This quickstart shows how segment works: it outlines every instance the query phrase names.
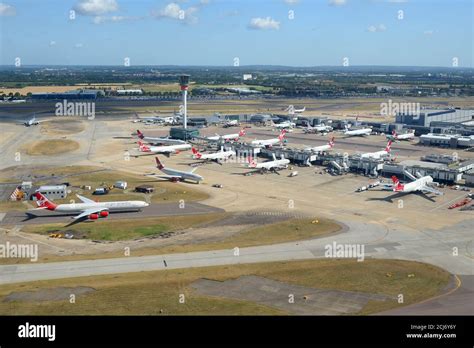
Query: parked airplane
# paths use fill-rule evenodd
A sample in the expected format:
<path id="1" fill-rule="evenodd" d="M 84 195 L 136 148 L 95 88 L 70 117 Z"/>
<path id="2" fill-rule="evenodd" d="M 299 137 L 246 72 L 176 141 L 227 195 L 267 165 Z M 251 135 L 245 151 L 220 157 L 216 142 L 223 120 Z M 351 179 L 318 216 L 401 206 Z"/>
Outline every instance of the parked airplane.
<path id="1" fill-rule="evenodd" d="M 172 139 L 168 137 L 165 138 L 161 137 L 148 137 L 143 134 L 140 130 L 137 130 L 137 134 L 138 138 L 151 144 L 157 145 L 158 144 L 172 145 L 179 144 L 186 144 L 186 142 L 182 140 L 176 139 Z"/>
<path id="2" fill-rule="evenodd" d="M 203 138 L 201 139 L 206 140 L 211 142 L 226 141 L 238 141 L 240 137 L 244 136 L 246 134 L 244 129 L 241 129 L 239 133 L 232 134 L 228 134 L 220 135 L 216 133 L 216 135 Z"/>
<path id="3" fill-rule="evenodd" d="M 387 144 L 385 149 L 381 151 L 373 152 L 369 153 L 365 153 L 361 154 L 361 158 L 366 158 L 379 159 L 387 156 L 390 154 L 391 148 L 392 140 L 389 140 Z"/>
<path id="4" fill-rule="evenodd" d="M 239 121 L 237 120 L 227 120 L 223 125 L 224 128 L 232 127 L 236 127 L 240 125 Z"/>
<path id="5" fill-rule="evenodd" d="M 235 151 L 229 150 L 231 151 L 224 151 L 221 147 L 221 151 L 213 153 L 205 154 L 200 153 L 198 150 L 193 147 L 192 151 L 194 155 L 192 156 L 196 159 L 207 161 L 214 161 L 220 164 L 220 160 L 225 160 L 236 155 Z"/>
<path id="6" fill-rule="evenodd" d="M 346 126 L 345 128 L 344 135 L 349 136 L 366 136 L 371 134 L 372 133 L 372 129 L 370 128 L 363 128 L 359 129 L 351 130 Z"/>
<path id="7" fill-rule="evenodd" d="M 304 151 L 310 152 L 314 152 L 319 153 L 330 150 L 333 148 L 334 144 L 334 137 L 332 137 L 329 142 L 325 145 L 318 146 L 314 147 L 309 147 L 304 149 Z"/>
<path id="8" fill-rule="evenodd" d="M 248 159 L 249 162 L 247 168 L 257 169 L 262 173 L 270 171 L 278 174 L 276 170 L 286 169 L 287 167 L 290 162 L 287 158 L 286 160 L 283 155 L 282 155 L 281 159 L 276 159 L 275 155 L 273 153 L 273 159 L 272 161 L 262 162 L 259 163 L 254 159 L 250 156 Z M 253 173 L 251 171 L 250 173 L 246 173 L 246 175 Z"/>
<path id="9" fill-rule="evenodd" d="M 174 182 L 181 181 L 189 180 L 194 181 L 198 183 L 203 180 L 203 177 L 193 172 L 199 167 L 197 167 L 192 170 L 188 172 L 169 168 L 166 168 L 161 162 L 157 156 L 155 158 L 157 164 L 157 168 L 165 175 L 152 174 L 149 176 L 164 178 Z"/>
<path id="10" fill-rule="evenodd" d="M 413 181 L 405 184 L 401 184 L 399 180 L 396 176 L 392 176 L 393 186 L 393 191 L 396 192 L 406 193 L 415 192 L 420 192 L 424 194 L 429 193 L 433 193 L 437 195 L 443 195 L 443 193 L 439 191 L 432 187 L 433 185 L 433 178 L 430 176 L 423 176 L 416 172 L 417 177 L 410 175 L 409 176 Z"/>
<path id="11" fill-rule="evenodd" d="M 289 105 L 285 110 L 286 112 L 287 110 L 290 115 L 298 114 L 302 114 L 304 112 L 306 108 L 304 107 L 300 109 L 295 108 L 293 105 Z"/>
<path id="12" fill-rule="evenodd" d="M 287 130 L 283 129 L 280 134 L 277 138 L 273 138 L 264 140 L 255 140 L 251 142 L 251 145 L 261 147 L 271 147 L 276 144 L 281 143 L 279 144 L 283 143 L 285 137 L 286 131 Z"/>
<path id="13" fill-rule="evenodd" d="M 164 154 L 168 156 L 172 154 L 177 154 L 181 151 L 189 150 L 192 146 L 189 144 L 179 144 L 175 145 L 159 146 L 149 146 L 144 144 L 140 141 L 138 141 L 139 149 L 140 152 L 146 152 L 150 154 L 155 154 L 160 153 Z"/>
<path id="14" fill-rule="evenodd" d="M 387 138 L 398 141 L 405 140 L 411 140 L 415 138 L 415 136 L 414 131 L 405 133 L 403 134 L 397 134 L 395 130 L 393 130 L 392 135 L 388 135 Z"/>
<path id="15" fill-rule="evenodd" d="M 118 212 L 139 211 L 143 208 L 149 206 L 148 203 L 141 201 L 123 201 L 101 202 L 96 202 L 88 198 L 78 195 L 76 195 L 83 203 L 60 204 L 56 204 L 43 195 L 39 191 L 34 194 L 37 201 L 36 201 L 38 208 L 34 209 L 45 209 L 60 213 L 75 214 L 80 213 L 72 218 L 76 221 L 74 222 L 79 222 L 83 220 L 95 220 L 108 217 L 109 213 L 114 212 Z"/>
<path id="16" fill-rule="evenodd" d="M 309 134 L 321 132 L 330 132 L 334 129 L 330 126 L 327 126 L 323 124 L 314 126 L 312 126 L 308 124 L 307 127 L 303 128 L 303 132 Z"/>
<path id="17" fill-rule="evenodd" d="M 25 126 L 28 127 L 35 125 L 37 125 L 41 122 L 44 122 L 42 121 L 38 121 L 34 115 L 31 119 L 23 121 L 19 123 Z"/>
<path id="18" fill-rule="evenodd" d="M 278 129 L 284 129 L 288 130 L 294 128 L 296 124 L 290 121 L 283 121 L 285 122 L 278 123 L 276 124 L 272 122 L 272 126 Z"/>

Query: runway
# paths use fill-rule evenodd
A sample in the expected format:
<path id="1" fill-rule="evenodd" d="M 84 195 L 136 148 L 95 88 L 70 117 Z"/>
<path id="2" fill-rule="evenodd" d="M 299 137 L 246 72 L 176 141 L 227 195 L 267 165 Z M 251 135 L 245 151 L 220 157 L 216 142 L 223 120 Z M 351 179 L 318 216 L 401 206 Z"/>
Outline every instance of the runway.
<path id="1" fill-rule="evenodd" d="M 185 204 L 183 208 L 179 208 L 179 202 L 171 203 L 152 204 L 139 212 L 129 212 L 111 213 L 107 219 L 113 220 L 122 219 L 135 219 L 157 217 L 191 215 L 204 214 L 220 212 L 224 212 L 224 210 L 199 203 L 190 202 Z M 0 215 L 0 225 L 20 225 L 31 224 L 70 223 L 72 215 L 57 214 L 53 212 L 40 210 L 42 211 L 31 211 L 31 213 L 27 213 L 22 211 L 8 211 L 2 219 Z"/>

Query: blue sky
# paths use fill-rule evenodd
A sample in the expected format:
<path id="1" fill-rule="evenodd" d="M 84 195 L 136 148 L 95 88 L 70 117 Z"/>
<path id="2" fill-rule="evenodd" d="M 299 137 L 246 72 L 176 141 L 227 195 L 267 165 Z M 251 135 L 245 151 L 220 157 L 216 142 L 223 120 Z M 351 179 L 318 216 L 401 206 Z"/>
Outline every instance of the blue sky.
<path id="1" fill-rule="evenodd" d="M 23 65 L 41 64 L 48 65 L 123 65 L 125 58 L 130 58 L 130 65 L 233 65 L 235 56 L 239 58 L 240 64 L 286 65 L 293 66 L 341 65 L 345 56 L 351 65 L 442 66 L 449 67 L 456 58 L 460 67 L 473 67 L 473 0 L 183 0 L 166 1 L 156 0 L 0 0 L 0 65 L 13 65 L 17 56 Z M 69 19 L 71 9 L 75 12 L 75 19 Z"/>

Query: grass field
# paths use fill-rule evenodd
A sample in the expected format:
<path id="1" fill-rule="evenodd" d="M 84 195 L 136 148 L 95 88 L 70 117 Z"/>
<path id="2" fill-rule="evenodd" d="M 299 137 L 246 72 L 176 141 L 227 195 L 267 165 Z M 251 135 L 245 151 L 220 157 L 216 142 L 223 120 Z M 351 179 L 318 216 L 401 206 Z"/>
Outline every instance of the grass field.
<path id="1" fill-rule="evenodd" d="M 22 231 L 27 232 L 45 234 L 55 233 L 63 231 L 70 231 L 85 238 L 93 240 L 115 241 L 122 240 L 129 240 L 142 237 L 157 236 L 163 233 L 177 231 L 192 227 L 196 227 L 204 223 L 209 223 L 223 218 L 225 214 L 214 213 L 216 214 L 195 215 L 179 216 L 179 218 L 175 216 L 155 218 L 120 220 L 115 221 L 109 220 L 77 224 L 69 227 L 64 227 L 64 224 L 25 225 Z M 103 257 L 103 255 L 98 256 Z"/>
<path id="2" fill-rule="evenodd" d="M 36 141 L 32 143 L 26 144 L 22 148 L 28 155 L 33 156 L 41 156 L 61 154 L 63 153 L 75 151 L 81 146 L 75 141 L 67 139 L 51 139 L 47 140 Z"/>
<path id="3" fill-rule="evenodd" d="M 330 235 L 340 230 L 340 226 L 330 220 L 321 220 L 315 225 L 311 219 L 292 219 L 282 222 L 249 228 L 228 237 L 224 237 L 215 242 L 197 241 L 195 243 L 179 244 L 161 247 L 144 247 L 133 251 L 133 256 L 141 256 L 225 249 L 231 249 L 237 246 L 241 248 L 245 247 L 280 243 L 303 240 Z M 33 225 L 25 225 L 21 231 L 32 233 L 48 234 L 54 232 L 73 230 L 88 238 L 110 240 L 123 240 L 163 233 L 173 230 L 177 231 L 190 227 L 197 227 L 201 224 L 211 223 L 226 218 L 230 213 L 215 213 L 213 214 L 147 219 L 141 220 L 101 221 L 97 224 L 81 224 L 65 228 L 63 224 Z M 105 258 L 118 258 L 123 256 L 123 250 L 97 254 L 53 255 L 40 256 L 40 262 L 53 262 L 75 260 L 85 260 Z M 21 259 L 15 259 L 13 263 L 22 263 Z"/>
<path id="4" fill-rule="evenodd" d="M 363 262 L 352 260 L 319 260 L 263 263 L 160 271 L 42 281 L 20 284 L 5 285 L 0 288 L 0 314 L 5 315 L 190 315 L 285 315 L 284 311 L 250 302 L 198 295 L 190 287 L 191 283 L 202 278 L 222 281 L 246 275 L 255 275 L 275 280 L 321 289 L 334 289 L 383 294 L 393 298 L 385 301 L 371 301 L 359 314 L 369 314 L 400 307 L 396 299 L 399 294 L 404 294 L 404 306 L 438 295 L 451 279 L 449 273 L 437 267 L 417 262 L 394 260 L 367 260 Z M 95 288 L 94 292 L 76 297 L 75 304 L 70 304 L 67 300 L 51 301 L 21 301 L 5 302 L 2 298 L 13 292 L 76 286 L 85 286 Z M 179 294 L 185 294 L 185 303 L 179 303 Z"/>

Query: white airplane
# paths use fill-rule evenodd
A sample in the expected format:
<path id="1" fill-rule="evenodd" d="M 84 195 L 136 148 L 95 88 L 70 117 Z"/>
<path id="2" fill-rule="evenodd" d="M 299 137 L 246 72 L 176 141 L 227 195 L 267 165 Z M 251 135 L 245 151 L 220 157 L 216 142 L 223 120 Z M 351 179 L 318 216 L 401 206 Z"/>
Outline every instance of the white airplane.
<path id="1" fill-rule="evenodd" d="M 379 159 L 387 156 L 390 154 L 392 141 L 393 140 L 389 140 L 387 144 L 385 149 L 381 151 L 374 152 L 368 153 L 364 153 L 360 155 L 362 157 L 360 158 L 364 158 Z"/>
<path id="2" fill-rule="evenodd" d="M 276 124 L 272 122 L 272 127 L 282 130 L 280 129 L 287 129 L 285 130 L 292 129 L 294 127 L 295 127 L 296 124 L 290 121 L 283 121 L 285 122 L 278 123 Z"/>
<path id="3" fill-rule="evenodd" d="M 216 133 L 216 135 L 203 138 L 203 139 L 211 142 L 226 141 L 238 141 L 240 137 L 244 136 L 246 134 L 244 129 L 241 129 L 239 133 L 232 134 L 228 134 L 220 135 Z"/>
<path id="4" fill-rule="evenodd" d="M 307 127 L 303 128 L 303 132 L 308 134 L 320 132 L 331 132 L 333 129 L 333 127 L 324 125 L 324 124 L 313 126 L 312 126 L 308 124 Z"/>
<path id="5" fill-rule="evenodd" d="M 370 128 L 363 128 L 359 129 L 351 130 L 346 125 L 344 135 L 349 136 L 367 136 L 371 134 L 372 133 L 372 129 Z"/>
<path id="6" fill-rule="evenodd" d="M 191 145 L 186 143 L 184 144 L 171 145 L 161 146 L 149 146 L 142 143 L 144 142 L 138 141 L 139 149 L 140 152 L 146 152 L 150 154 L 155 154 L 159 153 L 164 154 L 168 156 L 172 154 L 177 154 L 181 151 L 183 151 L 191 149 L 192 147 Z"/>
<path id="7" fill-rule="evenodd" d="M 143 208 L 149 206 L 148 203 L 141 201 L 123 201 L 101 202 L 96 202 L 80 195 L 76 195 L 83 203 L 60 204 L 56 204 L 43 195 L 39 191 L 34 194 L 37 201 L 36 201 L 38 208 L 34 210 L 45 209 L 56 212 L 61 213 L 79 214 L 73 217 L 76 223 L 85 220 L 95 220 L 108 217 L 110 212 L 118 212 L 139 211 Z"/>
<path id="8" fill-rule="evenodd" d="M 405 133 L 403 134 L 397 134 L 395 130 L 393 130 L 392 135 L 387 136 L 387 138 L 398 141 L 405 140 L 411 140 L 415 138 L 415 136 L 414 131 Z"/>
<path id="9" fill-rule="evenodd" d="M 147 137 L 139 130 L 137 130 L 137 136 L 138 138 L 151 144 L 165 144 L 169 145 L 182 144 L 186 144 L 186 142 L 182 140 L 177 139 L 173 139 L 166 137 L 167 138 L 159 137 Z"/>
<path id="10" fill-rule="evenodd" d="M 255 140 L 251 142 L 251 145 L 259 147 L 271 147 L 276 144 L 281 143 L 279 144 L 283 143 L 284 138 L 285 138 L 286 131 L 287 130 L 283 129 L 280 134 L 277 138 L 273 138 L 264 140 Z"/>
<path id="11" fill-rule="evenodd" d="M 298 114 L 302 114 L 304 112 L 306 108 L 304 107 L 300 109 L 295 108 L 293 105 L 289 105 L 285 110 L 286 112 L 287 110 L 290 115 Z"/>
<path id="12" fill-rule="evenodd" d="M 203 154 L 193 147 L 192 150 L 193 154 L 193 158 L 196 159 L 208 161 L 215 161 L 220 164 L 220 160 L 225 160 L 236 155 L 235 151 L 229 150 L 231 151 L 224 151 L 221 147 L 221 151 L 213 153 L 207 154 Z"/>
<path id="13" fill-rule="evenodd" d="M 325 145 L 318 146 L 314 147 L 309 147 L 304 149 L 304 151 L 310 152 L 314 152 L 319 153 L 330 150 L 333 148 L 334 144 L 334 137 L 332 137 L 329 142 Z"/>
<path id="14" fill-rule="evenodd" d="M 31 119 L 21 122 L 19 123 L 27 127 L 33 126 L 34 125 L 38 125 L 40 122 L 44 122 L 42 121 L 38 121 L 34 115 Z"/>
<path id="15" fill-rule="evenodd" d="M 278 170 L 287 168 L 290 162 L 287 158 L 286 160 L 283 155 L 282 155 L 281 159 L 276 159 L 275 155 L 273 153 L 273 159 L 272 161 L 262 162 L 258 163 L 255 159 L 253 159 L 250 155 L 248 159 L 249 162 L 247 166 L 248 168 L 257 169 L 261 172 L 265 172 L 269 171 L 274 172 L 278 174 L 277 171 Z"/>
<path id="16" fill-rule="evenodd" d="M 169 168 L 166 168 L 161 162 L 157 156 L 156 155 L 155 160 L 156 158 L 157 168 L 166 175 L 162 175 L 152 174 L 148 176 L 150 176 L 167 179 L 174 182 L 181 181 L 189 180 L 194 181 L 199 184 L 199 182 L 203 180 L 203 176 L 193 173 L 199 167 L 197 167 L 192 170 L 188 172 Z"/>
<path id="17" fill-rule="evenodd" d="M 237 120 L 228 120 L 224 123 L 223 127 L 225 128 L 230 127 L 236 127 L 240 125 L 239 121 Z"/>
<path id="18" fill-rule="evenodd" d="M 443 193 L 439 191 L 432 187 L 433 185 L 433 178 L 430 176 L 422 176 L 418 173 L 416 173 L 417 177 L 411 176 L 413 175 L 408 175 L 413 181 L 409 183 L 404 184 L 400 183 L 400 182 L 396 176 L 392 176 L 393 185 L 392 190 L 395 192 L 407 193 L 414 192 L 420 192 L 424 194 L 429 193 L 433 193 L 437 195 L 443 195 Z"/>

